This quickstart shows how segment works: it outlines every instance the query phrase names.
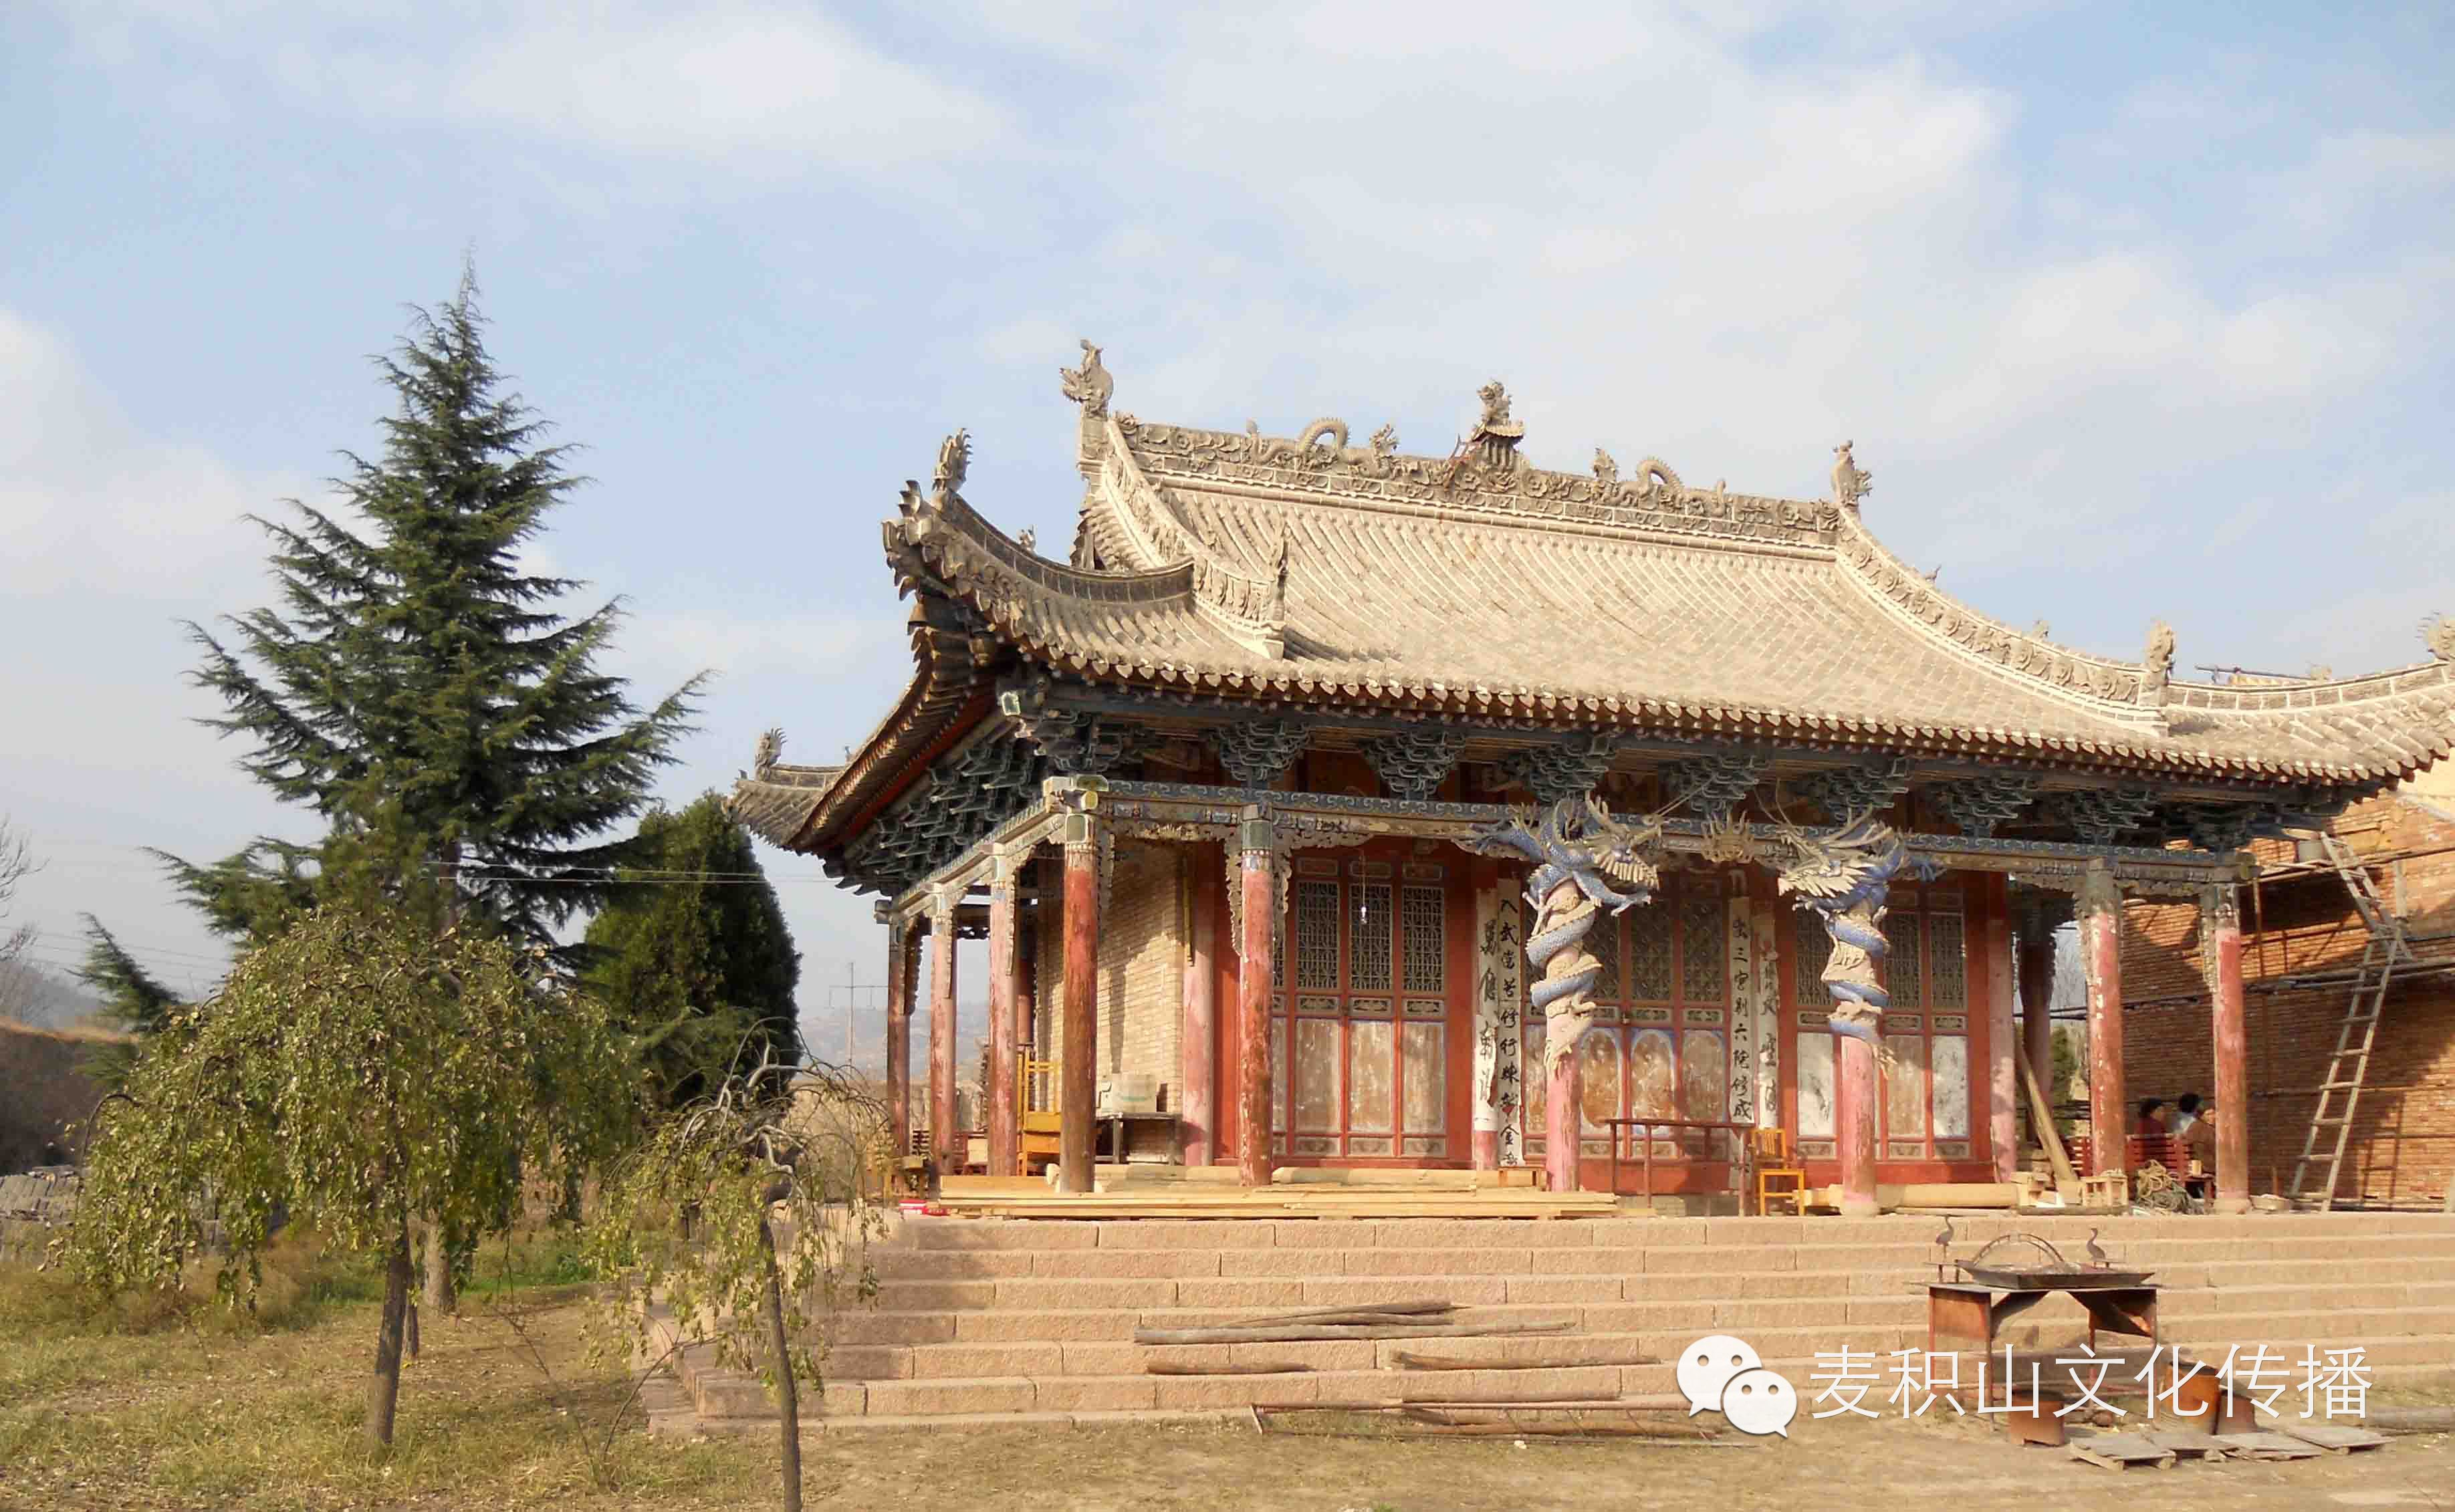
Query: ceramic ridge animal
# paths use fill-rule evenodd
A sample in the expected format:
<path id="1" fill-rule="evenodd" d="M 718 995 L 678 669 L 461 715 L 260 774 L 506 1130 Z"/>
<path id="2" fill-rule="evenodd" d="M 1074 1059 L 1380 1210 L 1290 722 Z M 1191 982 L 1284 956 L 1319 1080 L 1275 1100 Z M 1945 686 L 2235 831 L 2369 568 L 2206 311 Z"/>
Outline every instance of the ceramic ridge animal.
<path id="1" fill-rule="evenodd" d="M 1820 837 L 1785 824 L 1781 836 L 1797 858 L 1778 875 L 1777 887 L 1821 917 L 1835 947 L 1821 978 L 1836 1003 L 1828 1022 L 1834 1033 L 1878 1045 L 1877 1026 L 1891 1002 L 1878 978 L 1878 968 L 1889 948 L 1880 927 L 1888 885 L 1914 861 L 1897 835 L 1871 810 Z"/>
<path id="2" fill-rule="evenodd" d="M 1564 796 L 1542 815 L 1531 807 L 1512 807 L 1510 817 L 1471 842 L 1481 855 L 1516 855 L 1535 864 L 1523 896 L 1536 913 L 1525 950 L 1541 978 L 1531 989 L 1531 1006 L 1546 1015 L 1546 1069 L 1554 1069 L 1570 1055 L 1591 1022 L 1593 986 L 1602 965 L 1583 942 L 1605 906 L 1615 915 L 1651 901 L 1660 880 L 1658 865 L 1643 852 L 1660 837 L 1659 824 L 1631 826 L 1613 818 L 1606 805 L 1584 796 Z"/>

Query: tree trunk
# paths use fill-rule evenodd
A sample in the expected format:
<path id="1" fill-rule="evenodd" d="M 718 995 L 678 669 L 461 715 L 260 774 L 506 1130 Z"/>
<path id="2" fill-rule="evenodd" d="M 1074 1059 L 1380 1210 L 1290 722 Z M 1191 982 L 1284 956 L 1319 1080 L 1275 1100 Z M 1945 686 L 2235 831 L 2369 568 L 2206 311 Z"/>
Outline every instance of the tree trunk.
<path id="1" fill-rule="evenodd" d="M 438 1317 L 457 1312 L 457 1297 L 451 1271 L 449 1248 L 444 1228 L 439 1224 L 428 1224 L 424 1234 L 424 1274 L 422 1293 L 423 1309 L 428 1313 Z"/>
<path id="2" fill-rule="evenodd" d="M 802 1512 L 801 1478 L 797 1385 L 794 1377 L 781 1295 L 781 1278 L 772 1229 L 763 1215 L 760 1226 L 766 1271 L 766 1305 L 780 1403 L 781 1476 L 784 1512 Z"/>
<path id="3" fill-rule="evenodd" d="M 408 1235 L 405 1223 L 387 1260 L 384 1307 L 373 1372 L 370 1380 L 366 1433 L 370 1447 L 378 1452 L 388 1450 L 393 1441 L 412 1268 Z"/>

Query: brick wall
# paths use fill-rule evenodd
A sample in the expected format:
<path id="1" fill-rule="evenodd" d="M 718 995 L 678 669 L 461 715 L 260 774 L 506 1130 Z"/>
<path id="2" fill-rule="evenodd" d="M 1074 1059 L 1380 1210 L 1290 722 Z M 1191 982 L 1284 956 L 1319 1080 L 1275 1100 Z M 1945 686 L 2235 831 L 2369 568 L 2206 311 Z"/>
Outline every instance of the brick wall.
<path id="1" fill-rule="evenodd" d="M 1177 847 L 1119 840 L 1100 936 L 1097 1063 L 1102 1074 L 1143 1071 L 1160 1079 L 1167 1107 L 1177 1107 L 1183 1008 L 1183 966 L 1188 947 L 1186 932 L 1183 859 Z M 1036 1036 L 1046 1058 L 1063 1056 L 1064 933 L 1061 907 L 1042 909 L 1037 974 Z"/>
<path id="2" fill-rule="evenodd" d="M 2251 1174 L 2254 1192 L 2289 1186 L 2349 997 L 2348 988 L 2288 986 L 2292 978 L 2351 970 L 2360 959 L 2366 935 L 2333 870 L 2296 868 L 2290 845 L 2261 842 L 2262 884 L 2243 896 L 2245 1013 L 2249 1040 Z M 2408 978 L 2390 989 L 2337 1188 L 2341 1196 L 2406 1200 L 2438 1198 L 2455 1176 L 2455 973 Z M 2190 903 L 2135 903 L 2127 912 L 2123 960 L 2125 1084 L 2133 1099 L 2213 1093 L 2211 1018 L 2201 965 L 2197 910 Z M 2336 827 L 2358 854 L 2378 859 L 2382 891 L 2402 915 L 2423 965 L 2455 964 L 2455 940 L 2426 937 L 2455 933 L 2455 822 L 2431 806 L 2392 795 L 2355 807 Z"/>

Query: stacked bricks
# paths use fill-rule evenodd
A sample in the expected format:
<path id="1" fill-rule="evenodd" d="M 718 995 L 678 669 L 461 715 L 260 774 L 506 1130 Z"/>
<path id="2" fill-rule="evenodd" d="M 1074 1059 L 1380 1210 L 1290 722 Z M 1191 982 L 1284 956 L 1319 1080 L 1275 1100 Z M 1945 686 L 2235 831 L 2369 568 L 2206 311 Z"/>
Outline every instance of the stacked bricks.
<path id="1" fill-rule="evenodd" d="M 1050 1220 L 907 1218 L 872 1255 L 882 1282 L 874 1307 L 849 1309 L 830 1321 L 823 1419 L 847 1427 L 984 1414 L 1021 1421 L 1209 1412 L 1248 1405 L 1381 1398 L 1426 1386 L 1463 1399 L 1498 1399 L 1535 1389 L 1612 1395 L 1675 1390 L 1671 1359 L 1699 1336 L 1735 1332 L 1810 1396 L 1818 1355 L 1848 1348 L 1886 1368 L 1892 1350 L 1925 1348 L 1925 1285 L 1935 1279 L 1932 1217 L 1863 1220 L 1805 1219 Z M 2093 1227 L 2116 1259 L 2158 1272 L 2164 1340 L 2223 1360 L 2228 1345 L 2270 1344 L 2298 1362 L 2303 1344 L 2363 1346 L 2376 1381 L 2444 1377 L 2455 1360 L 2455 1218 L 2398 1214 L 2120 1220 L 1958 1219 L 1958 1255 L 2010 1231 L 2039 1232 L 2079 1257 Z M 1229 1324 L 1277 1311 L 1432 1299 L 1452 1300 L 1479 1321 L 1572 1323 L 1564 1335 L 1159 1346 L 1132 1342 L 1136 1328 Z M 703 1415 L 754 1421 L 768 1409 L 755 1379 L 685 1362 Z M 2082 1336 L 2085 1316 L 2060 1297 L 2021 1316 L 2011 1341 L 2053 1347 Z M 1303 1363 L 1305 1372 L 1260 1376 L 1150 1376 L 1148 1364 Z M 1512 1366 L 1592 1361 L 1551 1369 L 1399 1371 L 1399 1349 Z"/>

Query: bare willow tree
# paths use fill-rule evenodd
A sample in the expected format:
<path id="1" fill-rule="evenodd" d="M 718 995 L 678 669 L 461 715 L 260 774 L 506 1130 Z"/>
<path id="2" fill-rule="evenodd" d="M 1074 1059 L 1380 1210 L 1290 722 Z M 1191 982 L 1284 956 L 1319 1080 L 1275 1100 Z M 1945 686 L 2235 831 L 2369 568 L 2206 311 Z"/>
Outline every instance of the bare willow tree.
<path id="1" fill-rule="evenodd" d="M 684 1343 L 713 1346 L 720 1361 L 760 1370 L 780 1398 L 782 1506 L 795 1512 L 802 1505 L 798 1381 L 820 1382 L 823 1342 L 813 1326 L 818 1316 L 848 1300 L 868 1300 L 877 1285 L 866 1257 L 867 1240 L 883 1227 L 883 1213 L 868 1200 L 866 1173 L 876 1169 L 886 1146 L 883 1110 L 846 1068 L 791 1067 L 763 1044 L 756 1066 L 728 1075 L 701 1098 L 664 1116 L 606 1183 L 588 1246 L 600 1275 L 619 1279 L 599 1293 L 599 1340 L 605 1344 L 645 1354 L 653 1327 L 650 1307 L 665 1308 Z"/>
<path id="2" fill-rule="evenodd" d="M 17 1018 L 30 1003 L 37 984 L 25 960 L 38 934 L 30 922 L 10 929 L 7 926 L 20 884 L 41 867 L 33 858 L 28 836 L 7 816 L 0 816 L 0 1018 Z"/>

